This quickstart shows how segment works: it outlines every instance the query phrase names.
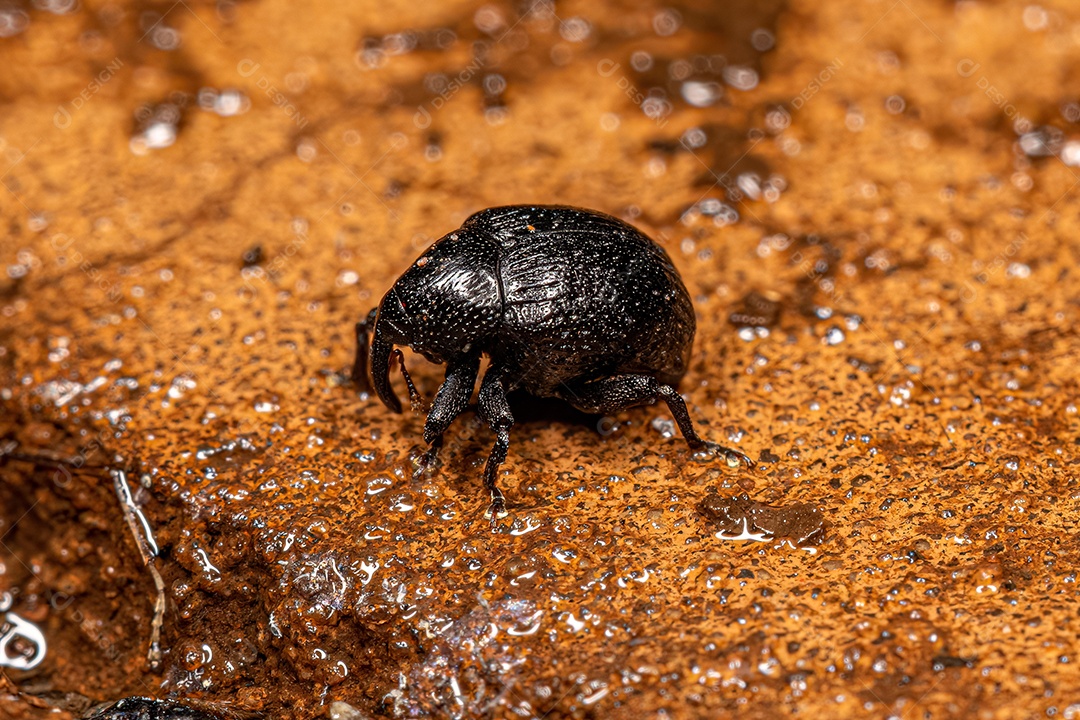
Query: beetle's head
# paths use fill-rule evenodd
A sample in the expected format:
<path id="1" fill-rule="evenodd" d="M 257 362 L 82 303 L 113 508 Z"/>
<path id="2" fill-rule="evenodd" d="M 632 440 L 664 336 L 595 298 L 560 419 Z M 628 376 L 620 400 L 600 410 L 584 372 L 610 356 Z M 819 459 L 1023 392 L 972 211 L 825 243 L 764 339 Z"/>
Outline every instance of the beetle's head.
<path id="1" fill-rule="evenodd" d="M 398 280 L 382 299 L 375 316 L 370 347 L 370 368 L 375 391 L 388 408 L 400 413 L 401 407 L 389 380 L 390 358 L 394 346 L 407 346 L 430 361 L 441 364 L 469 354 L 478 354 L 483 341 L 497 329 L 502 313 L 500 291 L 495 275 L 495 257 L 493 248 L 485 240 L 459 232 L 442 239 L 430 247 Z M 361 340 L 358 327 L 358 341 L 366 347 L 366 337 Z"/>

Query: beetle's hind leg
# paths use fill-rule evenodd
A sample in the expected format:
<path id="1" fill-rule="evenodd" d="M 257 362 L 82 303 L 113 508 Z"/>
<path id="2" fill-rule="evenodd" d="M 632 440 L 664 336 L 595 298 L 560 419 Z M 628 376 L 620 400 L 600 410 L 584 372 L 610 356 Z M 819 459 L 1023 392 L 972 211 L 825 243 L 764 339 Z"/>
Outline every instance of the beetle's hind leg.
<path id="1" fill-rule="evenodd" d="M 484 477 L 485 487 L 489 492 L 491 503 L 486 515 L 494 520 L 503 517 L 507 514 L 505 507 L 505 497 L 496 484 L 498 472 L 507 455 L 509 444 L 509 431 L 514 422 L 507 398 L 503 377 L 499 369 L 489 367 L 482 381 L 478 400 L 478 408 L 480 415 L 496 434 L 496 439 L 485 466 Z"/>
<path id="2" fill-rule="evenodd" d="M 697 433 L 682 397 L 673 386 L 661 383 L 654 377 L 642 374 L 625 374 L 576 384 L 564 389 L 560 396 L 569 403 L 586 412 L 613 413 L 634 406 L 654 403 L 660 399 L 666 403 L 686 441 L 692 450 L 723 454 L 729 462 L 742 463 L 749 467 L 754 467 L 754 462 L 742 452 L 704 440 Z"/>
<path id="3" fill-rule="evenodd" d="M 467 407 L 479 370 L 479 355 L 455 361 L 448 364 L 445 380 L 437 392 L 427 417 L 424 428 L 424 441 L 430 446 L 416 462 L 416 475 L 438 466 L 438 455 L 443 443 L 443 435 L 457 416 Z"/>

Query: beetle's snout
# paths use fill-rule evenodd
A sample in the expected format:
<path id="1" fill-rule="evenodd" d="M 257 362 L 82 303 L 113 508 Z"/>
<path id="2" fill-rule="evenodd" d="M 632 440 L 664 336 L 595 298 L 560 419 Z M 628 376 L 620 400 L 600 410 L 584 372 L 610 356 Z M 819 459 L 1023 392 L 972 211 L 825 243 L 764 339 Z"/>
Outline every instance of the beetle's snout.
<path id="1" fill-rule="evenodd" d="M 380 309 L 373 309 L 364 320 L 356 324 L 355 330 L 357 349 L 351 376 L 361 392 L 369 393 L 373 390 L 387 407 L 396 412 L 401 412 L 400 402 L 392 390 L 389 378 L 389 361 L 398 334 L 380 315 Z"/>
<path id="2" fill-rule="evenodd" d="M 394 344 L 380 337 L 377 324 L 375 336 L 371 346 L 371 372 L 375 390 L 382 402 L 391 410 L 398 413 L 402 412 L 401 403 L 394 392 L 390 382 L 389 374 L 390 370 L 390 358 Z"/>
<path id="3" fill-rule="evenodd" d="M 372 309 L 366 317 L 355 325 L 355 337 L 357 345 L 356 354 L 351 374 L 351 378 L 361 392 L 369 393 L 373 390 L 369 376 L 370 337 L 377 313 L 377 309 Z"/>
<path id="4" fill-rule="evenodd" d="M 378 309 L 377 318 L 373 324 L 373 335 L 370 353 L 371 374 L 375 391 L 384 404 L 390 409 L 398 413 L 402 412 L 401 404 L 393 390 L 389 377 L 390 369 L 390 357 L 395 345 L 407 344 L 407 339 L 400 328 L 405 319 L 404 308 L 394 287 L 385 296 Z"/>

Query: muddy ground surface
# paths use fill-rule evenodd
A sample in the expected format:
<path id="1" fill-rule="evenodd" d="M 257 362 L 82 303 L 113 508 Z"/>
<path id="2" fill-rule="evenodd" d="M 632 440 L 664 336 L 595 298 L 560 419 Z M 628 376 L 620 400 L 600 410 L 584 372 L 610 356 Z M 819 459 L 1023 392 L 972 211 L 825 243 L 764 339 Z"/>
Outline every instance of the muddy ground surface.
<path id="1" fill-rule="evenodd" d="M 6 3 L 0 10 L 0 139 L 4 230 L 0 246 L 0 589 L 48 641 L 41 664 L 0 677 L 0 715 L 12 718 L 79 717 L 90 705 L 135 694 L 188 702 L 241 716 L 324 718 L 337 700 L 370 717 L 1043 717 L 1078 717 L 1078 314 L 1080 111 L 1080 18 L 1072 3 L 893 1 L 692 3 L 294 3 L 271 0 L 116 4 L 85 0 L 64 13 L 64 3 Z M 491 525 L 479 475 L 493 437 L 470 410 L 453 427 L 437 474 L 413 478 L 410 452 L 421 443 L 422 417 L 392 414 L 349 383 L 354 325 L 426 245 L 486 206 L 528 201 L 598 208 L 636 223 L 670 252 L 695 300 L 700 330 L 683 392 L 703 434 L 759 461 L 752 472 L 690 453 L 659 406 L 596 419 L 521 397 L 504 476 L 511 514 Z M 123 469 L 157 542 L 167 597 L 160 668 L 147 666 L 155 588 L 114 492 L 112 471 Z M 729 507 L 752 507 L 773 541 L 727 541 Z M 434 396 L 441 368 L 407 357 L 422 393 Z M 805 548 L 805 518 L 826 523 Z"/>

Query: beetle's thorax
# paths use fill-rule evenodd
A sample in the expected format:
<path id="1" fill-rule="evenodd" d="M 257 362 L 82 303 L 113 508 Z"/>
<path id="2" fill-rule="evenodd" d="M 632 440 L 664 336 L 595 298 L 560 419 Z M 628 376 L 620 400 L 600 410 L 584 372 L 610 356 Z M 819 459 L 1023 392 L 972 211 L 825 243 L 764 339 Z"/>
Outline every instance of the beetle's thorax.
<path id="1" fill-rule="evenodd" d="M 480 233 L 460 230 L 444 237 L 427 249 L 397 281 L 380 303 L 375 335 L 395 345 L 405 345 L 436 363 L 444 363 L 462 355 L 479 352 L 484 341 L 498 329 L 502 316 L 501 292 L 497 276 L 498 248 L 492 239 Z"/>

